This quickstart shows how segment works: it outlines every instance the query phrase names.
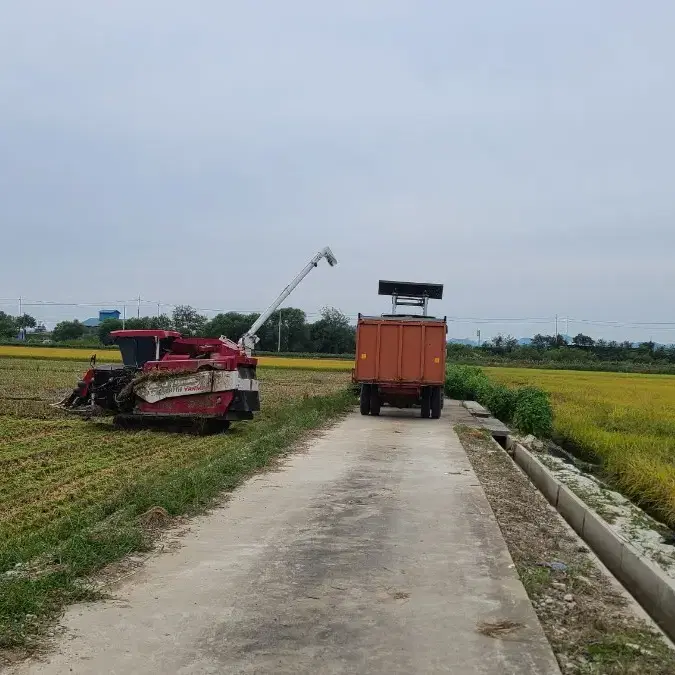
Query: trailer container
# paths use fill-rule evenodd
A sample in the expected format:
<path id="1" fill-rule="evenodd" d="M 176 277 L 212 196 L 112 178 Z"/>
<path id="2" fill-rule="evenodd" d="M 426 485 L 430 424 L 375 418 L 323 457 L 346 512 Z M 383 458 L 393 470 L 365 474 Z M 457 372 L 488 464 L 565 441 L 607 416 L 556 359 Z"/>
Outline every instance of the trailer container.
<path id="1" fill-rule="evenodd" d="M 356 358 L 353 373 L 353 380 L 360 385 L 360 408 L 362 414 L 378 415 L 383 404 L 401 408 L 420 405 L 422 417 L 440 418 L 443 402 L 443 388 L 445 376 L 447 320 L 426 316 L 427 299 L 442 297 L 442 286 L 435 284 L 413 284 L 409 282 L 392 282 L 380 281 L 380 294 L 391 294 L 393 298 L 393 313 L 376 317 L 359 316 L 356 337 Z M 425 313 L 421 315 L 403 315 L 394 313 L 399 305 L 423 306 Z"/>

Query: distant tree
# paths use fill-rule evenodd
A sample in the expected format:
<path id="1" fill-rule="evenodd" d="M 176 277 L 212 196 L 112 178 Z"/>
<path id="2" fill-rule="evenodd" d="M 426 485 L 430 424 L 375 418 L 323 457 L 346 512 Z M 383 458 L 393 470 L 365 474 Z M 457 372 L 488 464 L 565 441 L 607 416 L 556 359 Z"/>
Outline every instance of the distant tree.
<path id="1" fill-rule="evenodd" d="M 159 330 L 171 330 L 173 327 L 173 323 L 171 318 L 165 314 L 161 314 L 157 316 L 149 317 L 148 326 L 150 329 Z"/>
<path id="2" fill-rule="evenodd" d="M 449 361 L 456 361 L 461 359 L 472 358 L 474 355 L 474 348 L 472 345 L 460 343 L 447 343 L 447 357 Z"/>
<path id="3" fill-rule="evenodd" d="M 18 329 L 36 328 L 37 323 L 34 317 L 28 314 L 24 313 L 24 314 L 15 318 L 15 323 Z"/>
<path id="4" fill-rule="evenodd" d="M 505 339 L 503 335 L 499 334 L 493 338 L 487 343 L 491 346 L 491 351 L 496 354 L 502 354 L 504 351 L 504 345 Z"/>
<path id="5" fill-rule="evenodd" d="M 654 348 L 653 354 L 653 358 L 660 361 L 667 362 L 669 359 L 669 351 L 664 345 L 660 345 Z"/>
<path id="6" fill-rule="evenodd" d="M 504 349 L 506 353 L 511 353 L 517 350 L 519 347 L 518 339 L 511 335 L 507 335 L 504 339 Z"/>
<path id="7" fill-rule="evenodd" d="M 654 352 L 656 346 L 654 342 L 650 340 L 650 341 L 640 343 L 639 347 L 638 348 L 641 352 L 645 352 L 650 354 Z"/>
<path id="8" fill-rule="evenodd" d="M 174 326 L 176 330 L 187 336 L 194 336 L 202 334 L 208 319 L 197 312 L 197 310 L 188 305 L 179 305 L 174 309 L 172 317 Z"/>
<path id="9" fill-rule="evenodd" d="M 595 341 L 590 337 L 579 332 L 572 340 L 572 344 L 577 347 L 584 348 L 589 348 L 595 346 Z"/>
<path id="10" fill-rule="evenodd" d="M 0 338 L 12 338 L 16 337 L 18 327 L 14 318 L 2 311 L 0 311 Z"/>
<path id="11" fill-rule="evenodd" d="M 110 332 L 122 329 L 123 324 L 121 320 L 112 318 L 108 318 L 101 322 L 97 330 L 98 338 L 101 343 L 105 345 L 111 344 Z"/>
<path id="12" fill-rule="evenodd" d="M 520 346 L 517 339 L 510 335 L 505 335 L 499 334 L 483 344 L 483 348 L 490 353 L 497 355 L 511 354 L 518 350 Z"/>
<path id="13" fill-rule="evenodd" d="M 85 326 L 77 320 L 72 321 L 62 321 L 56 325 L 52 333 L 52 338 L 54 341 L 61 342 L 71 340 L 75 340 L 81 337 L 85 332 Z"/>
<path id="14" fill-rule="evenodd" d="M 204 329 L 204 335 L 208 337 L 217 337 L 224 336 L 236 342 L 246 332 L 259 316 L 259 313 L 247 314 L 236 312 L 219 313 L 206 323 Z"/>
<path id="15" fill-rule="evenodd" d="M 313 351 L 324 353 L 352 353 L 355 349 L 355 329 L 350 325 L 348 317 L 334 307 L 324 307 L 321 311 L 321 319 L 310 325 L 309 332 Z"/>
<path id="16" fill-rule="evenodd" d="M 537 349 L 543 350 L 550 348 L 554 345 L 555 341 L 553 337 L 551 336 L 540 334 L 536 334 L 531 341 L 531 346 Z"/>
<path id="17" fill-rule="evenodd" d="M 124 323 L 119 319 L 105 319 L 99 326 L 97 331 L 99 340 L 103 344 L 111 344 L 110 332 L 123 329 L 132 330 L 146 330 L 150 329 L 157 330 L 170 330 L 173 326 L 171 318 L 164 314 L 157 316 L 148 316 L 125 319 Z"/>
<path id="18" fill-rule="evenodd" d="M 150 329 L 151 317 L 133 317 L 125 320 L 124 328 L 128 330 L 145 330 Z"/>
<path id="19" fill-rule="evenodd" d="M 303 310 L 289 307 L 275 311 L 258 332 L 260 339 L 258 346 L 259 351 L 277 351 L 279 342 L 279 325 L 281 320 L 281 351 L 306 351 L 309 346 L 309 327 L 306 322 L 306 316 Z"/>

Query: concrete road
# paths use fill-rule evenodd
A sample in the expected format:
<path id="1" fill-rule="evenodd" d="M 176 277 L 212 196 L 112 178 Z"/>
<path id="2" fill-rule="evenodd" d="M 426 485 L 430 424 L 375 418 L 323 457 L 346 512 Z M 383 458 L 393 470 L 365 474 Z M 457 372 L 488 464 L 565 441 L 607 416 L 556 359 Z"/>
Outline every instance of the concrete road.
<path id="1" fill-rule="evenodd" d="M 558 667 L 517 575 L 489 505 L 448 419 L 422 421 L 411 411 L 384 411 L 380 418 L 351 415 L 287 461 L 280 471 L 255 477 L 239 489 L 225 506 L 195 521 L 179 550 L 154 556 L 143 569 L 115 590 L 117 600 L 72 607 L 63 619 L 67 630 L 55 653 L 17 668 L 17 673 L 369 673 L 540 674 L 559 673 Z M 507 621 L 512 629 L 491 631 L 490 624 Z"/>

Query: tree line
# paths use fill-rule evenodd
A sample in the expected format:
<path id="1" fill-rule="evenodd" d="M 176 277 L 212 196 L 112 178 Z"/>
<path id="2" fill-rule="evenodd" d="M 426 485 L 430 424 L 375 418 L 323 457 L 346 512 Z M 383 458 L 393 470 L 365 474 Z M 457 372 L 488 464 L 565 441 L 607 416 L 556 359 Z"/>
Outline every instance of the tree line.
<path id="1" fill-rule="evenodd" d="M 6 339 L 9 338 L 15 338 L 20 332 L 30 328 L 37 328 L 37 322 L 34 317 L 28 314 L 24 314 L 20 316 L 12 316 L 0 310 L 0 338 Z"/>
<path id="2" fill-rule="evenodd" d="M 53 342 L 99 342 L 105 345 L 111 343 L 110 332 L 122 329 L 152 329 L 175 330 L 186 336 L 205 337 L 219 337 L 223 335 L 235 341 L 241 337 L 259 317 L 258 313 L 227 312 L 218 314 L 210 319 L 187 304 L 176 307 L 171 315 L 163 314 L 158 316 L 130 318 L 124 321 L 117 319 L 106 319 L 96 328 L 90 329 L 78 320 L 59 322 L 49 336 Z M 306 315 L 302 310 L 288 307 L 278 310 L 268 319 L 258 332 L 260 340 L 256 349 L 261 351 L 308 352 L 339 354 L 355 352 L 355 329 L 350 324 L 348 317 L 336 308 L 326 307 L 321 310 L 321 319 L 308 324 Z M 16 338 L 20 321 L 27 327 L 35 327 L 36 321 L 26 315 L 32 322 L 26 323 L 26 318 L 9 317 L 0 312 L 0 338 Z"/>
<path id="3" fill-rule="evenodd" d="M 564 335 L 535 335 L 528 344 L 520 344 L 515 337 L 508 335 L 499 335 L 478 346 L 459 344 L 448 344 L 448 355 L 456 359 L 467 358 L 473 360 L 540 361 L 553 361 L 586 363 L 599 362 L 628 362 L 638 364 L 675 364 L 675 345 L 659 345 L 650 340 L 638 344 L 628 341 L 609 341 L 602 339 L 595 340 L 590 336 L 580 333 L 569 340 Z"/>

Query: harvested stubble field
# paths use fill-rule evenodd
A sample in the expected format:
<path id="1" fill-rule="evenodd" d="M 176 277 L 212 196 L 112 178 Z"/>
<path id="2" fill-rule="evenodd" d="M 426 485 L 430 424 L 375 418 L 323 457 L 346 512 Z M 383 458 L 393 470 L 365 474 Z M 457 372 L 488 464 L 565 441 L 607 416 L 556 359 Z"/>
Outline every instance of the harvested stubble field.
<path id="1" fill-rule="evenodd" d="M 39 360 L 45 359 L 51 361 L 61 360 L 68 361 L 81 361 L 89 359 L 94 353 L 101 362 L 121 363 L 121 355 L 118 350 L 94 348 L 50 347 L 28 346 L 0 345 L 0 358 L 24 359 Z M 259 356 L 258 361 L 261 366 L 268 368 L 278 368 L 350 371 L 353 366 L 353 360 L 341 359 L 299 357 Z"/>
<path id="2" fill-rule="evenodd" d="M 604 473 L 623 493 L 652 512 L 671 527 L 675 527 L 675 376 L 657 375 L 506 368 L 484 368 L 485 373 L 494 380 L 507 385 L 536 386 L 550 393 L 555 413 L 554 428 L 556 438 L 571 447 L 586 460 L 601 460 Z"/>
<path id="3" fill-rule="evenodd" d="M 91 593 L 77 579 L 134 550 L 142 549 L 149 541 L 139 516 L 158 505 L 171 515 L 194 512 L 209 505 L 221 490 L 231 488 L 280 453 L 307 430 L 321 426 L 354 403 L 347 387 L 349 376 L 343 372 L 259 368 L 263 411 L 251 422 L 235 424 L 227 434 L 203 437 L 150 430 L 139 431 L 117 430 L 106 420 L 86 422 L 55 410 L 48 406 L 72 388 L 89 364 L 76 362 L 0 358 L 0 647 L 25 644 L 64 603 Z"/>

